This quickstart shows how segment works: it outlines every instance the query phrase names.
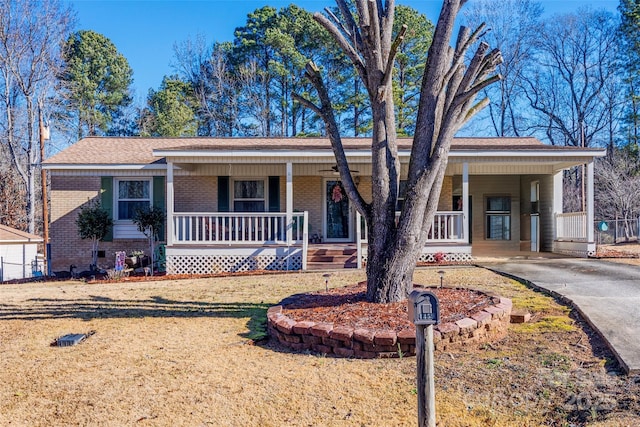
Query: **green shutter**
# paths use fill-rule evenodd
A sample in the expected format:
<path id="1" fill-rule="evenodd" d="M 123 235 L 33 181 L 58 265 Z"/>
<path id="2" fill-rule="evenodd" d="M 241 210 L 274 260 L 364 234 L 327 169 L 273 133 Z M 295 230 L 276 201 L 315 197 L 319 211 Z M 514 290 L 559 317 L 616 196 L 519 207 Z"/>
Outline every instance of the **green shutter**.
<path id="1" fill-rule="evenodd" d="M 280 212 L 280 176 L 268 176 L 268 212 Z"/>
<path id="2" fill-rule="evenodd" d="M 108 212 L 109 217 L 113 219 L 113 177 L 109 176 L 101 176 L 100 200 L 102 209 Z M 112 227 L 103 240 L 104 241 L 113 241 L 113 232 Z"/>
<path id="3" fill-rule="evenodd" d="M 152 201 L 154 209 L 161 209 L 166 214 L 167 210 L 165 204 L 165 180 L 164 176 L 154 176 L 153 179 L 153 201 Z M 164 232 L 165 226 L 163 225 L 158 231 L 158 241 L 165 241 Z"/>
<path id="4" fill-rule="evenodd" d="M 218 212 L 230 212 L 229 193 L 229 176 L 218 176 Z"/>

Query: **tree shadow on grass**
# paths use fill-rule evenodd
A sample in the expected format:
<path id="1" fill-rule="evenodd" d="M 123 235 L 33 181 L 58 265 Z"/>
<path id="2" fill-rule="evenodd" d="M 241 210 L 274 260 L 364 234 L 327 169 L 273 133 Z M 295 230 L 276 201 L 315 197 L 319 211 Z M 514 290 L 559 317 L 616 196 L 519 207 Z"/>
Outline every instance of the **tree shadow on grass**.
<path id="1" fill-rule="evenodd" d="M 86 321 L 97 319 L 128 319 L 153 318 L 249 318 L 247 325 L 250 331 L 239 335 L 254 340 L 260 340 L 266 338 L 266 314 L 269 304 L 261 303 L 239 302 L 224 303 L 218 302 L 190 301 L 171 300 L 160 296 L 153 296 L 146 299 L 115 299 L 102 296 L 91 295 L 87 298 L 69 299 L 55 299 L 39 298 L 31 299 L 22 304 L 0 304 L 0 320 L 36 320 L 59 319 L 80 319 Z"/>

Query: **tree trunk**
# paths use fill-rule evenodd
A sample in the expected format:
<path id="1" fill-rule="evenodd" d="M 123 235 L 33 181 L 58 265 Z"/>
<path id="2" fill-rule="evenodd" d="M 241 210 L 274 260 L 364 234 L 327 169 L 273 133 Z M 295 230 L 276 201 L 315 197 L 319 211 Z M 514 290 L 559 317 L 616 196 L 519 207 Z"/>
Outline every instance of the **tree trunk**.
<path id="1" fill-rule="evenodd" d="M 354 184 L 326 87 L 315 64 L 311 63 L 306 68 L 307 76 L 319 94 L 320 106 L 296 94 L 298 101 L 322 117 L 335 155 L 341 180 L 349 198 L 357 210 L 366 218 L 368 226 L 367 297 L 369 301 L 383 303 L 405 300 L 412 287 L 413 273 L 418 259 L 427 240 L 430 225 L 436 212 L 450 147 L 454 134 L 474 114 L 488 104 L 488 99 L 474 105 L 476 94 L 501 77 L 491 75 L 502 59 L 498 50 L 489 52 L 487 43 L 480 43 L 468 66 L 464 64 L 467 50 L 476 42 L 483 30 L 482 26 L 472 33 L 466 27 L 460 30 L 455 50 L 449 46 L 456 16 L 464 0 L 445 0 L 428 55 L 422 85 L 415 133 L 407 176 L 407 192 L 402 212 L 397 222 L 395 214 L 401 172 L 396 143 L 396 123 L 391 80 L 396 52 L 408 27 L 404 26 L 392 43 L 394 1 L 381 2 L 355 0 L 356 18 L 346 0 L 337 0 L 342 22 L 333 13 L 327 17 L 317 13 L 313 16 L 334 38 L 353 64 L 369 95 L 373 122 L 371 149 L 372 175 L 372 203 L 366 203 Z"/>

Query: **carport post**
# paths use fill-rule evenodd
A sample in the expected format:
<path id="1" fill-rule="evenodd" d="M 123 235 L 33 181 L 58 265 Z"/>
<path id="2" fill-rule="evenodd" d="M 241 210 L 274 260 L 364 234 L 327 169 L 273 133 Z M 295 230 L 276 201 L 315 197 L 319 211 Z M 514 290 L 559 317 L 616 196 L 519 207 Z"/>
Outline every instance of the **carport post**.
<path id="1" fill-rule="evenodd" d="M 587 243 L 591 243 L 594 242 L 594 162 L 592 161 L 587 164 L 586 185 L 586 219 L 587 231 L 586 235 Z"/>

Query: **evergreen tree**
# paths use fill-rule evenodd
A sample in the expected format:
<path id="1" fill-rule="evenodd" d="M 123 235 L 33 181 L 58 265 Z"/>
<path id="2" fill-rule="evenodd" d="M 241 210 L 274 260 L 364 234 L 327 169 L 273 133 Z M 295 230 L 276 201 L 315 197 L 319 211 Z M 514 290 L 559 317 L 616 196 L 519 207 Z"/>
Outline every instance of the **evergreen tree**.
<path id="1" fill-rule="evenodd" d="M 141 135 L 146 136 L 162 136 L 169 137 L 196 136 L 197 122 L 194 110 L 196 102 L 191 84 L 180 80 L 177 76 L 164 78 L 159 91 L 150 90 L 147 100 L 147 108 L 143 111 L 141 119 Z"/>
<path id="2" fill-rule="evenodd" d="M 67 41 L 63 50 L 64 67 L 61 76 L 61 81 L 70 114 L 69 118 L 77 132 L 78 138 L 107 133 L 118 111 L 131 103 L 130 88 L 133 81 L 133 72 L 124 56 L 118 52 L 114 44 L 105 36 L 90 30 L 83 30 L 72 34 Z"/>

